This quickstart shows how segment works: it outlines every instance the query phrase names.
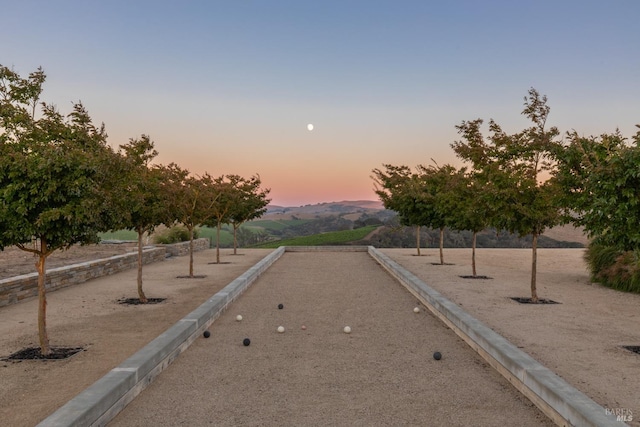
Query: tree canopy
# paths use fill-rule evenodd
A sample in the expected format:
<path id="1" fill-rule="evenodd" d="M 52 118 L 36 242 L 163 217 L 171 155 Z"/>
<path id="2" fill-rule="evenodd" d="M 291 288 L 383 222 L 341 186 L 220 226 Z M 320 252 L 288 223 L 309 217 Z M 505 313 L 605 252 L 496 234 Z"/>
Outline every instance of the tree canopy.
<path id="1" fill-rule="evenodd" d="M 531 298 L 534 303 L 538 301 L 536 289 L 537 239 L 547 228 L 559 224 L 562 219 L 558 196 L 560 192 L 559 184 L 553 176 L 556 166 L 553 157 L 559 143 L 556 139 L 560 132 L 554 126 L 547 129 L 546 124 L 550 111 L 546 96 L 541 96 L 533 87 L 524 99 L 524 106 L 522 114 L 531 120 L 532 126 L 520 132 L 509 135 L 492 119 L 489 123 L 490 135 L 486 141 L 480 130 L 483 120 L 464 121 L 456 127 L 464 139 L 451 144 L 457 156 L 470 164 L 475 175 L 481 179 L 486 189 L 484 193 L 487 206 L 491 210 L 490 223 L 498 229 L 504 229 L 519 236 L 532 235 L 532 251 Z M 552 177 L 545 179 L 545 174 Z"/>
<path id="2" fill-rule="evenodd" d="M 166 202 L 166 194 L 163 190 L 163 184 L 165 180 L 164 169 L 151 163 L 158 153 L 154 147 L 154 143 L 149 136 L 144 134 L 139 138 L 131 138 L 128 143 L 120 146 L 121 161 L 123 165 L 123 175 L 119 177 L 120 186 L 111 196 L 120 199 L 119 220 L 117 227 L 136 231 L 138 238 L 138 262 L 137 289 L 140 303 L 149 302 L 143 289 L 143 280 L 142 276 L 144 236 L 153 232 L 158 225 L 171 222 L 171 208 Z"/>
<path id="3" fill-rule="evenodd" d="M 114 153 L 107 144 L 104 125 L 96 128 L 82 103 L 75 103 L 70 113 L 63 115 L 52 105 L 39 102 L 46 76 L 40 68 L 25 78 L 4 66 L 0 66 L 0 248 L 14 245 L 37 256 L 39 308 L 38 319 L 40 348 L 43 355 L 51 353 L 46 326 L 46 296 L 45 281 L 47 257 L 56 250 L 67 248 L 77 243 L 85 244 L 98 242 L 98 233 L 112 227 L 111 219 L 100 195 L 100 184 L 110 176 L 106 168 Z"/>
<path id="4" fill-rule="evenodd" d="M 261 217 L 267 210 L 266 208 L 270 201 L 267 197 L 271 189 L 262 189 L 260 175 L 255 175 L 247 179 L 243 178 L 239 179 L 235 185 L 238 191 L 239 191 L 237 201 L 233 206 L 229 216 L 229 220 L 233 228 L 234 234 L 234 255 L 237 250 L 237 231 L 242 224 L 253 219 Z"/>
<path id="5" fill-rule="evenodd" d="M 640 250 L 640 131 L 637 132 L 630 143 L 617 131 L 613 133 L 587 137 L 581 136 L 573 131 L 567 134 L 567 143 L 558 149 L 559 170 L 556 177 L 564 190 L 563 197 L 563 204 L 567 209 L 566 214 L 577 225 L 582 226 L 595 243 L 625 251 Z"/>

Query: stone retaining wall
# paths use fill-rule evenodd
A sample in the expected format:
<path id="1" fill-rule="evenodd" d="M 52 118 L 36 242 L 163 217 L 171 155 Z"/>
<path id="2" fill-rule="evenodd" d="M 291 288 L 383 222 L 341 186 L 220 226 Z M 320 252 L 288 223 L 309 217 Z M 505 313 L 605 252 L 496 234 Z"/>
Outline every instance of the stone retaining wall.
<path id="1" fill-rule="evenodd" d="M 82 283 L 95 278 L 112 274 L 137 267 L 137 251 L 129 253 L 47 270 L 46 281 L 45 285 L 48 292 L 69 286 Z M 31 297 L 37 296 L 37 286 L 38 274 L 36 272 L 0 280 L 0 307 L 10 305 Z M 143 250 L 143 265 L 163 260 L 168 256 L 181 256 L 189 253 L 189 241 L 175 244 L 148 248 Z M 194 241 L 194 251 L 209 249 L 209 239 L 202 238 Z"/>
<path id="2" fill-rule="evenodd" d="M 166 248 L 167 254 L 171 256 L 183 256 L 189 254 L 189 242 L 183 242 L 167 245 L 158 245 Z M 200 238 L 198 239 L 194 239 L 194 252 L 209 249 L 210 247 L 210 240 L 207 238 Z"/>

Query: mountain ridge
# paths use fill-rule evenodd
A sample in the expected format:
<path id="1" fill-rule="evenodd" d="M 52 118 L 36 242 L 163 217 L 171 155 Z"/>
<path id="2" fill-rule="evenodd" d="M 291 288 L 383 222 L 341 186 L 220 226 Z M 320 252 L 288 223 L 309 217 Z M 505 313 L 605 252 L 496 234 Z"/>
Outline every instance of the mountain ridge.
<path id="1" fill-rule="evenodd" d="M 341 200 L 343 201 L 325 202 L 295 206 L 267 205 L 267 212 L 260 218 L 264 220 L 290 220 L 294 219 L 309 220 L 324 218 L 331 216 L 339 216 L 354 221 L 362 217 L 373 216 L 379 217 L 381 212 L 387 211 L 383 216 L 387 218 L 395 214 L 385 209 L 382 202 L 378 200 Z M 575 228 L 570 225 L 563 225 L 546 230 L 543 235 L 552 239 L 562 241 L 578 242 L 584 245 L 588 245 L 588 239 L 581 228 Z"/>

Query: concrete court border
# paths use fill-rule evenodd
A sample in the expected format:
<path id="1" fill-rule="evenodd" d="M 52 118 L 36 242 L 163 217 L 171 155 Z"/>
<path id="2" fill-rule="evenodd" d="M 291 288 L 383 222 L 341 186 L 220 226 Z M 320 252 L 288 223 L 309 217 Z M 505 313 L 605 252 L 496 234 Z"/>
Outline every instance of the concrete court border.
<path id="1" fill-rule="evenodd" d="M 37 425 L 39 427 L 104 426 L 111 420 L 140 393 L 208 328 L 232 302 L 236 299 L 286 251 L 283 246 L 270 253 L 198 307 L 118 366 L 110 371 Z"/>
<path id="2" fill-rule="evenodd" d="M 624 425 L 597 403 L 562 379 L 557 375 L 484 324 L 467 313 L 456 304 L 447 299 L 400 265 L 371 245 L 368 249 L 369 254 L 398 280 L 432 312 L 468 344 L 474 350 L 554 422 L 562 426 L 587 426 L 600 427 Z"/>
<path id="3" fill-rule="evenodd" d="M 371 246 L 314 246 L 290 247 L 281 246 L 266 256 L 196 309 L 151 342 L 64 405 L 40 423 L 37 427 L 66 426 L 104 426 L 141 392 L 181 353 L 236 299 L 264 272 L 286 252 L 319 252 L 330 251 L 353 252 L 366 252 L 382 266 L 439 318 L 558 425 L 595 426 L 621 426 L 612 415 L 607 415 L 605 409 L 479 321 L 468 314 L 375 248 Z"/>

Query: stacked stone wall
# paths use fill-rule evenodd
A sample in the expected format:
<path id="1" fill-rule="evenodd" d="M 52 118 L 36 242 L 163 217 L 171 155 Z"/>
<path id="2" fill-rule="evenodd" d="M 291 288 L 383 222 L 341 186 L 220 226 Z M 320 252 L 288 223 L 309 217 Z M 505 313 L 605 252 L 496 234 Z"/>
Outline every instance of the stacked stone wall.
<path id="1" fill-rule="evenodd" d="M 49 292 L 69 286 L 79 284 L 95 278 L 109 275 L 137 267 L 137 251 L 102 259 L 95 260 L 47 270 L 45 288 Z M 0 280 L 0 307 L 10 305 L 38 295 L 37 284 L 39 275 L 35 272 L 29 274 L 17 276 Z M 152 247 L 143 250 L 143 265 L 163 260 L 168 256 L 181 256 L 189 253 L 189 242 L 183 242 L 175 244 Z M 202 238 L 194 241 L 194 251 L 209 249 L 209 239 Z"/>
<path id="2" fill-rule="evenodd" d="M 166 245 L 161 245 L 167 249 L 167 254 L 171 256 L 183 256 L 189 254 L 189 242 L 181 242 L 176 244 Z M 198 239 L 194 239 L 194 252 L 209 249 L 210 245 L 210 240 L 207 238 L 200 238 Z"/>

